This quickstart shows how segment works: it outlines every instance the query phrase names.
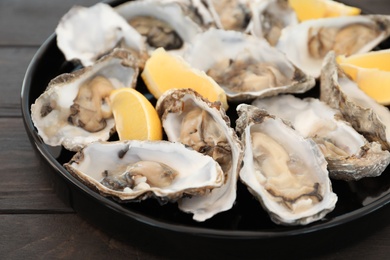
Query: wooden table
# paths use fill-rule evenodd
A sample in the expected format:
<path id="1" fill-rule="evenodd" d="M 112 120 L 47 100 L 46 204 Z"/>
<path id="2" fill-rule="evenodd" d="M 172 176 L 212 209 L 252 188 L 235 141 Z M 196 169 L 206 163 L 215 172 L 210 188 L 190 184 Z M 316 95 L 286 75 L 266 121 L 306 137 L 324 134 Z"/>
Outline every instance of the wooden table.
<path id="1" fill-rule="evenodd" d="M 47 168 L 41 157 L 36 154 L 29 141 L 22 122 L 20 106 L 20 92 L 24 75 L 28 65 L 37 49 L 53 32 L 60 18 L 74 4 L 89 6 L 95 4 L 97 0 L 69 0 L 65 1 L 55 0 L 0 0 L 0 85 L 1 89 L 0 102 L 0 228 L 0 259 L 66 258 L 71 259 L 159 259 L 163 258 L 152 244 L 140 247 L 126 239 L 112 235 L 87 220 L 74 211 L 67 202 L 57 197 L 55 184 L 47 173 Z M 340 245 L 323 245 L 325 249 L 318 252 L 311 252 L 306 255 L 314 256 L 318 259 L 384 259 L 390 256 L 390 211 L 388 206 L 375 213 L 375 221 L 382 222 L 374 228 L 370 228 L 372 217 L 365 217 L 361 222 L 361 228 L 364 232 L 351 233 L 351 239 Z M 346 2 L 362 7 L 366 12 L 390 14 L 390 3 L 385 0 L 347 0 Z M 261 256 L 261 252 L 254 252 L 254 256 Z M 281 250 L 285 250 L 287 245 L 281 245 Z M 183 255 L 176 255 L 177 259 Z"/>

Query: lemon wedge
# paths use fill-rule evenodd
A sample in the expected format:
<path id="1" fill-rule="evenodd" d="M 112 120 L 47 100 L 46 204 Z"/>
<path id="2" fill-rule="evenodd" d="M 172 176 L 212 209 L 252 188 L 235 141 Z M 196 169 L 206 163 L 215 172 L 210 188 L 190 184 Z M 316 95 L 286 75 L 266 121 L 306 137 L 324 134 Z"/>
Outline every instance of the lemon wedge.
<path id="1" fill-rule="evenodd" d="M 132 88 L 121 88 L 112 91 L 110 95 L 111 108 L 114 116 L 117 132 L 120 140 L 162 140 L 162 129 L 161 122 L 156 110 L 146 97 L 136 90 Z"/>
<path id="2" fill-rule="evenodd" d="M 374 99 L 379 103 L 385 105 L 390 105 L 390 49 L 378 51 L 372 51 L 367 53 L 351 55 L 347 57 L 343 56 L 338 56 L 337 61 L 346 74 L 348 74 L 358 85 L 365 93 Z"/>
<path id="3" fill-rule="evenodd" d="M 354 15 L 358 15 L 361 13 L 361 9 L 343 4 L 335 1 L 329 0 L 288 0 L 289 4 L 295 11 L 299 20 L 301 21 L 313 19 L 332 17 L 345 16 Z"/>
<path id="4" fill-rule="evenodd" d="M 228 107 L 226 95 L 223 89 L 210 77 L 204 72 L 191 67 L 186 61 L 179 56 L 167 52 L 162 48 L 157 48 L 151 55 L 147 61 L 141 76 L 145 83 L 148 89 L 157 100 L 165 91 L 175 88 L 178 89 L 189 88 L 193 89 L 205 98 L 212 102 L 219 101 L 226 110 Z"/>

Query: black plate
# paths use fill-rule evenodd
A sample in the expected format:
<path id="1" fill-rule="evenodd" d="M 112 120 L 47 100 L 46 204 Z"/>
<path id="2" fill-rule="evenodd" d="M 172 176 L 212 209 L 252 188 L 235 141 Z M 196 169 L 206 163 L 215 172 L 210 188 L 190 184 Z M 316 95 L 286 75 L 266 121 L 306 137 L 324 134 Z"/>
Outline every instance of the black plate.
<path id="1" fill-rule="evenodd" d="M 110 198 L 106 198 L 91 190 L 66 171 L 62 165 L 70 159 L 73 153 L 58 147 L 49 147 L 43 143 L 32 123 L 30 111 L 31 105 L 44 90 L 51 79 L 62 73 L 71 71 L 75 69 L 74 64 L 65 61 L 64 57 L 56 45 L 56 37 L 54 33 L 40 48 L 31 62 L 26 73 L 21 94 L 22 102 L 22 112 L 26 130 L 34 147 L 48 165 L 48 172 L 54 172 L 55 179 L 60 196 L 65 198 L 78 213 L 86 217 L 108 232 L 129 238 L 148 249 L 158 247 L 161 253 L 169 253 L 167 246 L 180 251 L 180 244 L 185 242 L 196 243 L 206 246 L 212 241 L 214 249 L 219 247 L 218 252 L 231 250 L 237 253 L 237 248 L 233 249 L 226 245 L 231 242 L 251 246 L 253 250 L 260 245 L 275 245 L 276 241 L 287 241 L 291 245 L 290 238 L 294 238 L 294 244 L 298 244 L 304 241 L 306 248 L 312 241 L 307 235 L 316 235 L 320 233 L 322 238 L 331 237 L 328 232 L 341 231 L 343 227 L 379 209 L 390 202 L 390 178 L 389 167 L 380 177 L 363 179 L 355 182 L 332 181 L 333 188 L 339 199 L 334 211 L 321 220 L 306 226 L 290 227 L 280 226 L 271 222 L 268 216 L 262 209 L 258 203 L 241 183 L 238 183 L 237 201 L 231 210 L 221 213 L 202 223 L 192 221 L 192 215 L 180 212 L 175 204 L 160 205 L 154 200 L 149 200 L 137 203 L 120 204 Z M 156 234 L 160 235 L 159 245 L 148 244 L 151 235 L 156 240 Z M 390 44 L 388 39 L 380 48 L 388 48 Z M 234 104 L 229 110 L 234 121 Z M 147 94 L 147 90 L 141 86 L 141 91 Z M 173 243 L 170 238 L 180 239 Z M 308 95 L 316 95 L 314 90 Z M 180 252 L 200 252 L 183 250 Z"/>

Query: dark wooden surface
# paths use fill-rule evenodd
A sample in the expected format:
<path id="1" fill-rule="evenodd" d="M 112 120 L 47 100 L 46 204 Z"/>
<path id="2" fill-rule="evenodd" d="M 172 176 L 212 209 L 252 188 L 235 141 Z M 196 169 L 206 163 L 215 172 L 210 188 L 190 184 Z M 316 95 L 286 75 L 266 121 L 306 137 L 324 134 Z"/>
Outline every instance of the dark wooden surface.
<path id="1" fill-rule="evenodd" d="M 51 259 L 61 258 L 74 259 L 161 259 L 159 252 L 153 249 L 153 245 L 139 247 L 127 240 L 108 233 L 79 215 L 65 202 L 59 198 L 55 192 L 55 187 L 40 156 L 36 155 L 29 141 L 22 122 L 20 107 L 20 92 L 25 71 L 34 54 L 47 37 L 53 33 L 59 19 L 74 4 L 89 6 L 97 2 L 96 0 L 69 0 L 65 1 L 55 0 L 0 0 L 0 86 L 1 90 L 0 101 L 0 259 L 34 259 L 38 258 Z M 379 212 L 381 225 L 369 231 L 371 217 L 364 219 L 361 225 L 362 229 L 369 230 L 362 236 L 340 246 L 328 244 L 324 246 L 324 250 L 308 253 L 318 259 L 388 259 L 390 252 L 390 215 L 387 207 Z M 368 12 L 390 14 L 390 3 L 386 0 L 349 0 L 344 2 L 361 7 Z M 261 256 L 260 252 L 253 252 L 255 256 Z M 286 245 L 281 245 L 281 250 L 285 249 Z"/>

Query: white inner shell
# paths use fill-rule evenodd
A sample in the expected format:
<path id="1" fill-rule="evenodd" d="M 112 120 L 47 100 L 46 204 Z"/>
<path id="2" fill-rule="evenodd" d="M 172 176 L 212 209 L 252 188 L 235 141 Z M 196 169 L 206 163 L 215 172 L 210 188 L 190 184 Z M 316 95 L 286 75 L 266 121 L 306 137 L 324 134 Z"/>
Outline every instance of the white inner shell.
<path id="1" fill-rule="evenodd" d="M 333 209 L 338 197 L 331 191 L 330 182 L 328 178 L 328 173 L 326 169 L 326 161 L 319 150 L 288 127 L 285 127 L 283 121 L 279 120 L 266 120 L 260 124 L 247 127 L 245 131 L 246 145 L 244 161 L 244 165 L 240 173 L 241 179 L 246 183 L 253 193 L 258 194 L 260 200 L 267 209 L 277 220 L 287 224 L 292 224 L 296 222 L 304 223 L 308 223 L 322 217 L 325 214 L 324 209 Z M 275 196 L 274 192 L 270 192 L 267 190 L 277 190 L 278 194 L 292 195 L 295 196 L 300 193 L 305 194 L 312 189 L 314 195 L 317 192 L 319 199 L 314 196 L 303 196 L 293 201 L 286 202 L 279 196 Z M 318 191 L 312 188 L 317 186 Z M 257 154 L 258 158 L 254 158 Z"/>
<path id="2" fill-rule="evenodd" d="M 358 154 L 360 150 L 361 146 L 365 145 L 365 139 L 349 125 L 342 121 L 335 119 L 336 111 L 332 109 L 317 99 L 306 99 L 302 100 L 291 95 L 284 95 L 282 96 L 255 100 L 252 105 L 265 109 L 270 113 L 284 119 L 289 121 L 299 133 L 306 137 L 320 137 L 330 141 L 349 155 Z"/>
<path id="3" fill-rule="evenodd" d="M 123 192 L 119 191 L 111 191 L 119 193 L 133 193 L 137 196 L 147 190 L 151 190 L 158 196 L 166 196 L 169 194 L 180 192 L 187 189 L 207 187 L 213 187 L 221 185 L 223 181 L 223 175 L 217 163 L 209 157 L 188 149 L 183 145 L 176 143 L 170 143 L 133 141 L 131 142 L 118 142 L 102 143 L 96 142 L 89 145 L 83 150 L 84 157 L 80 164 L 74 163 L 71 166 L 104 190 L 108 189 L 100 183 L 105 176 L 105 171 L 115 176 L 123 174 L 127 166 L 142 161 L 152 161 L 166 164 L 179 173 L 170 185 L 162 188 L 156 187 L 143 186 L 145 190 L 133 190 L 125 188 Z M 124 150 L 123 157 L 118 155 Z M 107 157 L 111 158 L 108 161 Z"/>

